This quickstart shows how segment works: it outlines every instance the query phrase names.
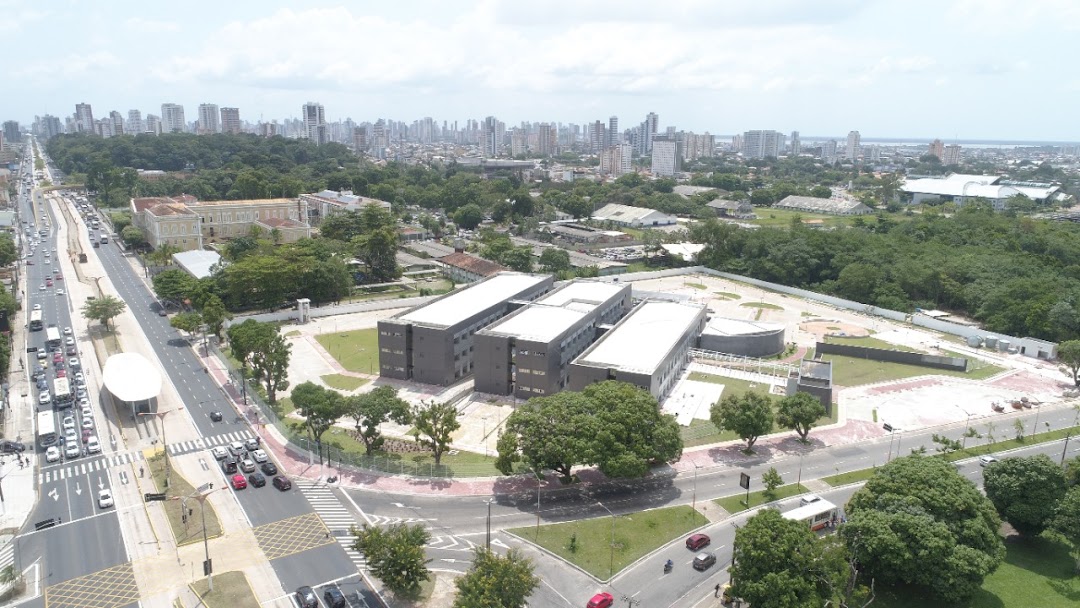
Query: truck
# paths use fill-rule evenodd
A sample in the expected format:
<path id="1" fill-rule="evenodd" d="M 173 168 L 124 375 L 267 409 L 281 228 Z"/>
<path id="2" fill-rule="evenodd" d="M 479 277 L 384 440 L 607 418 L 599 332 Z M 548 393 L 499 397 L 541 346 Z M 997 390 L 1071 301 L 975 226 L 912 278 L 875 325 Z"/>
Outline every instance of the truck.
<path id="1" fill-rule="evenodd" d="M 100 238 L 100 243 L 102 244 L 106 244 L 109 242 L 108 239 L 108 235 L 104 234 L 102 234 Z"/>

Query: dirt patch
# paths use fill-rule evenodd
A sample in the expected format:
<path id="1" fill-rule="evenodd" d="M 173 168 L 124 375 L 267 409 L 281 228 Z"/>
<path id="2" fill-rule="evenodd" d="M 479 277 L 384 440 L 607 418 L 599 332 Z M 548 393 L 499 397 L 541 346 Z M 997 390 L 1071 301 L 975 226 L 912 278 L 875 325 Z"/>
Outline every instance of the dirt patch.
<path id="1" fill-rule="evenodd" d="M 870 335 L 870 331 L 866 328 L 851 324 L 843 323 L 833 320 L 831 321 L 812 321 L 801 323 L 798 328 L 802 331 L 812 335 L 819 341 L 824 341 L 825 335 L 840 335 L 848 337 L 865 337 Z"/>

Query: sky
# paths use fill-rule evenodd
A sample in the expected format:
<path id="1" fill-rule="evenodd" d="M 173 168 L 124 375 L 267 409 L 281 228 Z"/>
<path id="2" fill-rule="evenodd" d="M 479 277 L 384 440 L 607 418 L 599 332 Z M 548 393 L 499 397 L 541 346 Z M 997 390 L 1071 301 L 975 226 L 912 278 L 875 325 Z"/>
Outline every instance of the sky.
<path id="1" fill-rule="evenodd" d="M 1080 141 L 1080 72 L 1073 63 L 1080 54 L 1080 2 L 1073 0 L 613 0 L 474 1 L 416 0 L 342 2 L 263 0 L 148 2 L 140 0 L 0 0 L 0 36 L 9 52 L 0 67 L 0 119 L 29 123 L 35 115 L 70 116 L 77 102 L 91 103 L 96 118 L 131 109 L 159 115 L 162 102 L 183 104 L 188 122 L 195 119 L 200 102 L 239 108 L 242 121 L 297 118 L 305 101 L 322 102 L 328 120 L 413 120 L 429 116 L 441 123 L 496 116 L 510 127 L 523 121 L 583 124 L 617 115 L 622 130 L 642 122 L 649 111 L 658 113 L 660 126 L 724 135 L 757 128 L 838 137 L 859 129 L 863 138 L 892 137 L 909 139 Z"/>

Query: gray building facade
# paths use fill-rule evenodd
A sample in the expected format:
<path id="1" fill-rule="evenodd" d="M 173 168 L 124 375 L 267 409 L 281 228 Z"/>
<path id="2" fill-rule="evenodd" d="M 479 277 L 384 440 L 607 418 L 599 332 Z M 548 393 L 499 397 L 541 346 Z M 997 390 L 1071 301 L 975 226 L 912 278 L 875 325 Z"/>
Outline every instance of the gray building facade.
<path id="1" fill-rule="evenodd" d="M 506 272 L 501 273 L 379 322 L 378 331 L 380 374 L 387 377 L 443 386 L 448 386 L 473 372 L 474 334 L 519 307 L 515 302 L 533 300 L 549 290 L 553 283 L 553 276 Z"/>
<path id="2" fill-rule="evenodd" d="M 569 364 L 596 340 L 599 325 L 616 323 L 632 308 L 631 285 L 595 281 L 577 280 L 565 284 L 480 331 L 475 335 L 475 389 L 479 392 L 526 398 L 553 394 L 567 387 L 569 380 Z"/>
<path id="3" fill-rule="evenodd" d="M 633 310 L 574 361 L 570 365 L 569 388 L 578 392 L 593 383 L 614 380 L 632 383 L 648 391 L 659 400 L 666 396 L 678 380 L 682 371 L 690 360 L 690 353 L 706 323 L 707 309 L 704 305 L 664 301 L 646 301 L 637 305 Z"/>

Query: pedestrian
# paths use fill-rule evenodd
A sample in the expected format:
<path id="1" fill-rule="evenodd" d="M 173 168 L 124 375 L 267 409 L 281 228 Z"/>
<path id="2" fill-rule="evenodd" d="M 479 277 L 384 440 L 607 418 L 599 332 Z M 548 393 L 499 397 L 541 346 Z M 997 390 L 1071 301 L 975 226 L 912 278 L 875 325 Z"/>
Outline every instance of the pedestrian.
<path id="1" fill-rule="evenodd" d="M 718 582 L 715 587 L 715 592 L 714 597 L 719 597 L 720 590 L 721 588 L 721 586 Z"/>
<path id="2" fill-rule="evenodd" d="M 144 477 L 144 469 L 141 465 L 140 468 L 140 477 Z"/>

